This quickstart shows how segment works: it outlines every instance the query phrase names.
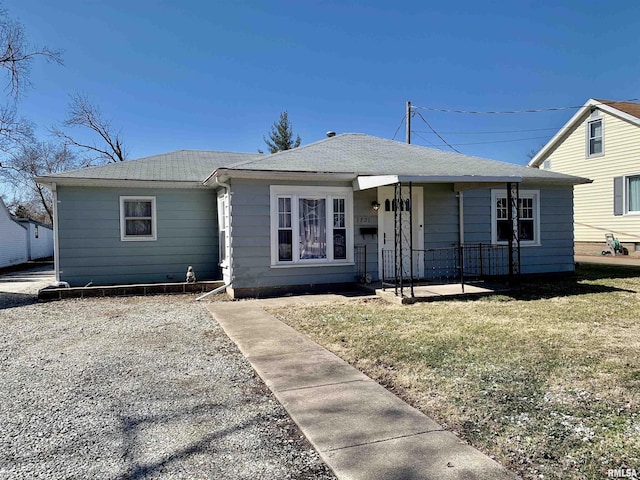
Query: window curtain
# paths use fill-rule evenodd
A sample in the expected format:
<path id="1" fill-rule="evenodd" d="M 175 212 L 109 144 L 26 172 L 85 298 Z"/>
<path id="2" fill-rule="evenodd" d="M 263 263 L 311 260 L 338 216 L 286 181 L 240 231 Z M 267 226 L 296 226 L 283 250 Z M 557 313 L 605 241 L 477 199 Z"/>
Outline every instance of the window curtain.
<path id="1" fill-rule="evenodd" d="M 630 177 L 628 180 L 628 210 L 631 212 L 640 212 L 640 175 L 635 177 Z"/>
<path id="2" fill-rule="evenodd" d="M 152 236 L 152 202 L 144 200 L 140 201 L 125 201 L 125 218 L 126 236 Z"/>
<path id="3" fill-rule="evenodd" d="M 300 235 L 300 259 L 322 259 L 327 258 L 326 245 L 326 201 L 323 199 L 303 199 L 299 199 Z"/>

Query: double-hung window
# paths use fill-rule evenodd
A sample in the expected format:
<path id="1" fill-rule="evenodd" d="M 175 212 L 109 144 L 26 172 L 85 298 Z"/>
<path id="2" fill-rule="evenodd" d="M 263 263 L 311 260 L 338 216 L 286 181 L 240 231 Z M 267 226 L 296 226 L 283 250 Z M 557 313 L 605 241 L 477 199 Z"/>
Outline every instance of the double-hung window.
<path id="1" fill-rule="evenodd" d="M 595 156 L 599 156 L 603 155 L 604 151 L 603 146 L 603 123 L 602 118 L 590 121 L 587 124 L 587 157 Z"/>
<path id="2" fill-rule="evenodd" d="M 519 192 L 518 213 L 519 217 L 518 228 L 518 235 L 521 245 L 540 245 L 539 195 L 539 191 L 532 191 L 525 190 Z M 514 222 L 509 218 L 508 211 L 508 200 L 506 190 L 492 190 L 492 243 L 497 244 L 509 243 L 511 233 L 514 229 Z"/>
<path id="3" fill-rule="evenodd" d="M 129 196 L 120 198 L 120 228 L 122 241 L 152 241 L 157 239 L 156 224 L 156 197 Z"/>
<path id="4" fill-rule="evenodd" d="M 351 224 L 352 212 L 352 192 L 351 188 L 335 187 L 317 187 L 271 186 L 271 223 L 272 265 L 276 266 L 339 263 L 353 262 L 353 228 Z"/>
<path id="5" fill-rule="evenodd" d="M 626 177 L 627 183 L 626 187 L 627 207 L 627 213 L 634 214 L 640 214 L 640 175 Z"/>

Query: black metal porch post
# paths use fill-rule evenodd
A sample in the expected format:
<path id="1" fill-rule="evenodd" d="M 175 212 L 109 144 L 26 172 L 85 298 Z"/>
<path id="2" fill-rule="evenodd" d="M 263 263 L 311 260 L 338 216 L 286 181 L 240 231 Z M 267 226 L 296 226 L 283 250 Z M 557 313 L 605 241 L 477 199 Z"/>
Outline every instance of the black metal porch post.
<path id="1" fill-rule="evenodd" d="M 413 224 L 412 220 L 413 216 L 412 191 L 412 182 L 409 182 L 409 198 L 407 202 L 406 201 L 407 206 L 406 211 L 408 212 L 409 222 L 409 238 L 410 260 L 410 286 L 411 298 L 414 298 L 414 262 L 413 235 Z"/>
<path id="2" fill-rule="evenodd" d="M 507 216 L 511 224 L 508 247 L 509 261 L 509 281 L 510 285 L 514 284 L 516 278 L 520 273 L 520 227 L 519 222 L 520 218 L 519 183 L 507 183 Z"/>

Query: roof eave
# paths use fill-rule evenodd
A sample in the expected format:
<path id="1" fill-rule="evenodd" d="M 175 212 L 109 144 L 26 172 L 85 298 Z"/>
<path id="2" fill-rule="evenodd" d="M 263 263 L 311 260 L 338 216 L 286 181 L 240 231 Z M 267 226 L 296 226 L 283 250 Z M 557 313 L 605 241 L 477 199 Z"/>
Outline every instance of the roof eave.
<path id="1" fill-rule="evenodd" d="M 582 177 L 570 176 L 565 176 L 568 178 L 545 178 L 535 177 L 523 178 L 522 185 L 531 184 L 559 185 L 573 185 L 588 184 L 593 183 L 593 180 L 586 178 Z"/>
<path id="2" fill-rule="evenodd" d="M 302 172 L 275 170 L 250 170 L 221 168 L 213 172 L 203 183 L 205 185 L 210 185 L 216 181 L 225 182 L 231 178 L 260 179 L 266 179 L 264 178 L 283 180 L 320 180 L 343 181 L 351 181 L 358 177 L 356 173 L 327 172 L 315 171 Z"/>
<path id="3" fill-rule="evenodd" d="M 455 184 L 464 183 L 484 184 L 507 183 L 519 183 L 524 179 L 520 176 L 494 176 L 472 175 L 460 175 L 456 176 L 448 175 L 360 175 L 353 182 L 354 191 L 364 190 L 397 183 L 451 183 Z"/>
<path id="4" fill-rule="evenodd" d="M 204 184 L 200 181 L 177 181 L 155 180 L 125 179 L 113 179 L 93 178 L 42 176 L 33 178 L 39 184 L 52 188 L 54 184 L 58 186 L 78 186 L 101 187 L 123 187 L 146 188 L 202 188 Z"/>
<path id="5" fill-rule="evenodd" d="M 595 101 L 594 99 L 589 99 L 556 133 L 538 152 L 530 161 L 527 165 L 529 167 L 537 168 L 542 164 L 550 150 L 556 145 L 569 129 L 575 123 L 583 116 L 586 111 L 592 107 Z"/>
<path id="6" fill-rule="evenodd" d="M 640 119 L 634 116 L 620 110 L 612 106 L 594 99 L 590 98 L 570 120 L 563 125 L 558 131 L 540 150 L 531 160 L 528 164 L 529 167 L 538 168 L 546 158 L 548 154 L 560 141 L 569 130 L 580 120 L 587 110 L 595 107 L 604 111 L 610 114 L 626 120 L 631 123 L 640 126 Z"/>

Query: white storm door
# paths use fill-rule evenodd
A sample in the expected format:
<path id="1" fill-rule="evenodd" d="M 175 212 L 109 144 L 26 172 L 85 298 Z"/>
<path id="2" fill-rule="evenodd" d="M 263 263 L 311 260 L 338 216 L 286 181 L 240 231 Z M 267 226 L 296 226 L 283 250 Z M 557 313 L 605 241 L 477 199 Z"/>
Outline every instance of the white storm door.
<path id="1" fill-rule="evenodd" d="M 378 187 L 378 202 L 380 206 L 378 213 L 379 233 L 378 237 L 379 249 L 379 278 L 382 278 L 382 272 L 383 250 L 395 252 L 394 201 L 394 186 Z M 417 278 L 424 278 L 424 219 L 423 186 L 413 186 L 411 204 L 410 202 L 413 237 L 412 235 L 414 256 L 413 275 Z M 403 256 L 404 261 L 408 262 L 411 257 L 408 253 L 410 248 L 409 231 L 403 231 L 402 250 L 408 254 Z M 409 198 L 409 186 L 402 186 L 402 198 Z M 403 265 L 403 271 L 410 271 L 410 265 Z M 385 274 L 388 279 L 390 272 L 386 271 Z M 406 215 L 410 212 L 404 211 L 402 215 Z M 389 269 L 389 264 L 384 268 Z"/>

